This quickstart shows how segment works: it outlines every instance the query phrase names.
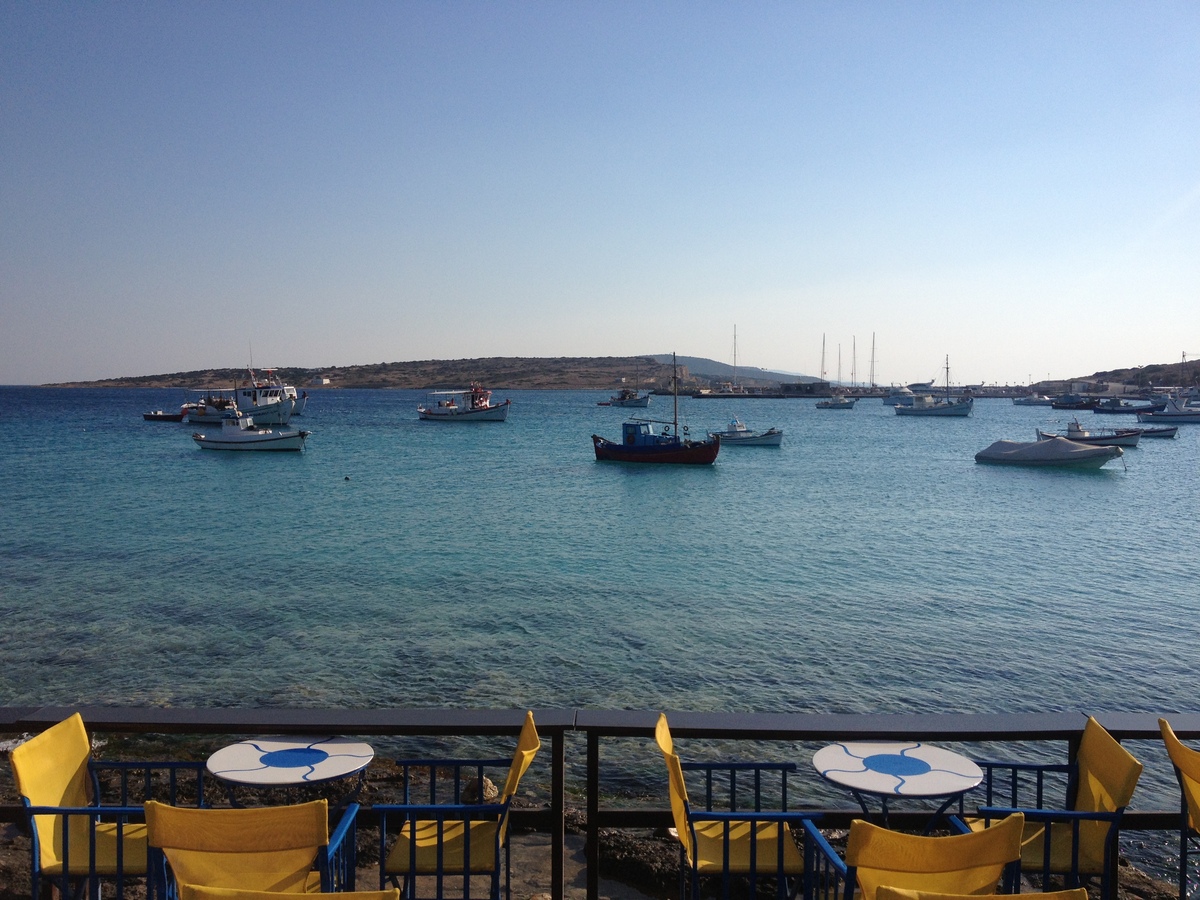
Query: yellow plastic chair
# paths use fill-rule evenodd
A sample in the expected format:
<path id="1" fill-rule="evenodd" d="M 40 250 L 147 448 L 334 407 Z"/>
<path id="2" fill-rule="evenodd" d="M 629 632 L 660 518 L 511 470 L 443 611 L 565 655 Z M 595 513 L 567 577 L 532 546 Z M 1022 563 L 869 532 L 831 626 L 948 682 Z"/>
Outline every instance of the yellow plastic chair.
<path id="1" fill-rule="evenodd" d="M 354 889 L 354 852 L 356 803 L 347 808 L 332 840 L 329 832 L 328 804 L 324 799 L 290 806 L 222 809 L 184 809 L 148 801 L 145 811 L 149 845 L 156 859 L 153 865 L 156 882 L 168 897 L 177 896 L 183 885 L 217 888 L 232 888 L 279 893 L 307 893 Z"/>
<path id="2" fill-rule="evenodd" d="M 1200 752 L 1181 743 L 1166 719 L 1161 718 L 1157 721 L 1180 787 L 1181 795 L 1179 900 L 1186 900 L 1189 895 L 1187 881 L 1189 840 L 1200 837 L 1200 770 Z"/>
<path id="3" fill-rule="evenodd" d="M 810 813 L 762 810 L 761 773 L 773 771 L 781 773 L 781 804 L 786 806 L 786 775 L 795 769 L 794 763 L 703 763 L 683 764 L 674 750 L 673 741 L 665 714 L 659 714 L 654 734 L 667 766 L 671 809 L 680 846 L 680 898 L 699 898 L 701 878 L 721 877 L 723 897 L 729 897 L 733 876 L 749 880 L 751 897 L 756 894 L 758 878 L 766 877 L 775 879 L 777 897 L 795 897 L 801 885 L 805 869 L 802 851 L 793 834 L 792 827 L 817 817 Z M 705 789 L 705 810 L 694 810 L 689 801 L 684 769 L 704 771 L 706 785 L 711 786 L 715 773 L 726 773 L 728 811 L 713 810 L 713 790 Z M 754 785 L 754 809 L 737 809 L 736 779 L 739 772 Z"/>
<path id="4" fill-rule="evenodd" d="M 903 889 L 884 885 L 879 887 L 876 893 L 876 900 L 1011 900 L 1012 895 L 1002 894 L 953 894 L 932 892 L 921 890 Z M 1086 888 L 1064 890 L 1041 893 L 1037 895 L 1037 900 L 1089 900 Z"/>
<path id="5" fill-rule="evenodd" d="M 278 900 L 278 893 L 269 891 L 258 891 L 235 888 L 221 888 L 190 885 L 180 885 L 180 900 Z M 400 900 L 400 891 L 394 888 L 387 890 L 352 892 L 344 892 L 337 894 L 338 900 Z"/>
<path id="6" fill-rule="evenodd" d="M 178 771 L 187 770 L 195 779 L 197 798 L 203 793 L 203 763 L 154 762 L 94 764 L 90 754 L 90 741 L 80 714 L 75 714 L 11 750 L 10 757 L 15 783 L 28 817 L 32 840 L 31 882 L 33 899 L 39 898 L 43 881 L 53 882 L 63 896 L 70 896 L 72 886 L 87 881 L 95 895 L 102 879 L 114 882 L 117 895 L 123 897 L 126 878 L 147 875 L 146 828 L 140 803 L 131 802 L 130 774 L 138 770 L 146 772 L 146 784 L 153 770 L 169 770 L 169 799 L 175 803 Z M 100 805 L 96 769 L 113 769 L 119 780 L 120 805 Z"/>
<path id="7" fill-rule="evenodd" d="M 391 882 L 410 900 L 417 898 L 419 877 L 432 876 L 436 887 L 434 897 L 443 898 L 447 879 L 462 883 L 462 897 L 470 897 L 471 876 L 489 876 L 489 897 L 499 900 L 501 865 L 503 860 L 505 896 L 511 896 L 510 853 L 508 838 L 509 806 L 522 778 L 541 746 L 531 710 L 526 715 L 512 760 L 499 759 L 441 759 L 401 760 L 396 763 L 403 770 L 404 804 L 374 804 L 372 810 L 380 816 L 380 888 Z M 489 768 L 500 769 L 507 761 L 508 769 L 504 787 L 495 802 L 487 802 L 484 795 L 485 773 Z M 409 803 L 417 772 L 426 774 L 427 803 Z M 464 783 L 475 786 L 476 796 L 464 797 Z M 450 791 L 449 802 L 438 802 L 439 790 Z M 453 787 L 447 788 L 445 777 L 438 778 L 450 772 Z M 386 844 L 398 830 L 390 850 Z"/>
<path id="8" fill-rule="evenodd" d="M 1143 766 L 1092 717 L 1088 718 L 1074 763 L 1062 764 L 1025 764 L 1001 762 L 979 762 L 985 772 L 986 804 L 980 811 L 982 819 L 971 822 L 971 828 L 981 827 L 989 820 L 1020 808 L 1027 820 L 1022 853 L 1022 871 L 1041 876 L 1043 887 L 1048 886 L 1051 875 L 1063 876 L 1065 888 L 1079 887 L 1089 877 L 1100 875 L 1102 896 L 1116 900 L 1115 872 L 1120 819 L 1133 794 Z M 1059 809 L 1046 804 L 1044 775 L 1055 772 L 1067 775 L 1066 801 Z M 1022 802 L 1021 778 L 1034 781 L 1033 803 Z M 999 806 L 996 798 L 1007 771 L 1007 806 Z"/>
<path id="9" fill-rule="evenodd" d="M 952 817 L 951 821 L 966 832 L 944 836 L 928 836 L 897 832 L 860 820 L 852 820 L 844 862 L 818 832 L 806 823 L 814 848 L 811 896 L 833 897 L 843 900 L 859 900 L 878 900 L 877 891 L 883 886 L 951 894 L 992 894 L 1000 887 L 1006 892 L 1015 891 L 1025 817 L 1020 813 L 1015 813 L 989 827 L 972 831 Z"/>

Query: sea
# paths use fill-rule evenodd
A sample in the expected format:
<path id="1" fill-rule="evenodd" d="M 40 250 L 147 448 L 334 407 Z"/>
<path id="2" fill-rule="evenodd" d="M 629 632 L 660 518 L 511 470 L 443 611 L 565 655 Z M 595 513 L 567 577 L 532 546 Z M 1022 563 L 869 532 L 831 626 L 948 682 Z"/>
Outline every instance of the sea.
<path id="1" fill-rule="evenodd" d="M 1182 427 L 1173 440 L 1148 440 L 1096 471 L 1036 470 L 975 464 L 974 453 L 998 439 L 1033 440 L 1035 429 L 1062 430 L 1076 414 L 1087 428 L 1125 425 L 1125 418 L 980 399 L 968 419 L 901 418 L 878 399 L 861 399 L 852 411 L 818 410 L 811 399 L 678 399 L 680 426 L 699 436 L 738 417 L 753 429 L 782 428 L 782 447 L 723 447 L 714 466 L 652 466 L 595 461 L 590 435 L 616 437 L 629 414 L 672 421 L 673 398 L 656 395 L 647 411 L 597 406 L 609 391 L 496 391 L 513 402 L 507 423 L 419 422 L 416 391 L 312 389 L 300 426 L 313 432 L 303 454 L 202 451 L 190 437 L 199 426 L 142 421 L 145 410 L 179 408 L 182 390 L 0 387 L 0 705 L 91 704 L 178 706 L 591 708 L 844 713 L 1171 712 L 1199 710 L 1200 428 Z M 1147 766 L 1133 808 L 1175 808 L 1179 795 L 1160 743 L 1131 746 Z"/>

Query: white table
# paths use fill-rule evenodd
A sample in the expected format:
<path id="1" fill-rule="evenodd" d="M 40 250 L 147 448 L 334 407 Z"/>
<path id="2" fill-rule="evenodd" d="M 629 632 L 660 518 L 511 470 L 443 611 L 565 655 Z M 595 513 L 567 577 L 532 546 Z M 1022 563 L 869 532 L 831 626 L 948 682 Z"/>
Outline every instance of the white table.
<path id="1" fill-rule="evenodd" d="M 866 814 L 871 815 L 863 794 L 880 797 L 885 827 L 887 823 L 889 798 L 946 798 L 930 821 L 931 826 L 953 802 L 982 781 L 983 775 L 981 768 L 965 756 L 933 745 L 911 742 L 842 742 L 829 745 L 817 751 L 813 757 L 813 765 L 822 777 L 851 791 Z"/>
<path id="2" fill-rule="evenodd" d="M 218 750 L 209 757 L 206 764 L 209 772 L 229 786 L 236 785 L 260 788 L 289 787 L 327 783 L 358 775 L 358 784 L 349 797 L 356 795 L 361 786 L 365 771 L 375 754 L 370 745 L 344 737 L 314 736 L 274 736 L 244 740 Z"/>

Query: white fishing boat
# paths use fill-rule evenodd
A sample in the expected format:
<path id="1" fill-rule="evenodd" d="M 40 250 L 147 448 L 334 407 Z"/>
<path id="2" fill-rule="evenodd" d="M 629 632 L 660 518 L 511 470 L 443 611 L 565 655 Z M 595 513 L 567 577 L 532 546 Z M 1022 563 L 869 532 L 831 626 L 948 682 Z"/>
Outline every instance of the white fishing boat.
<path id="1" fill-rule="evenodd" d="M 209 424 L 220 425 L 227 411 L 236 410 L 235 391 L 206 389 L 189 391 L 187 400 L 182 407 L 189 424 Z"/>
<path id="2" fill-rule="evenodd" d="M 783 438 L 783 431 L 773 427 L 765 431 L 758 432 L 750 429 L 736 417 L 729 424 L 726 430 L 717 432 L 709 432 L 710 437 L 719 437 L 723 446 L 780 446 Z"/>
<path id="3" fill-rule="evenodd" d="M 420 420 L 439 421 L 453 421 L 502 422 L 506 420 L 512 401 L 507 399 L 497 405 L 491 402 L 491 391 L 485 389 L 473 382 L 468 390 L 436 391 L 430 392 L 425 401 L 417 407 Z"/>
<path id="4" fill-rule="evenodd" d="M 1144 423 L 1185 424 L 1200 424 L 1200 408 L 1187 405 L 1185 401 L 1175 397 L 1167 398 L 1165 410 L 1157 412 L 1141 412 L 1137 414 L 1138 421 Z"/>
<path id="5" fill-rule="evenodd" d="M 850 398 L 840 393 L 834 393 L 829 399 L 819 401 L 815 404 L 817 409 L 853 409 L 856 402 L 857 398 Z"/>
<path id="6" fill-rule="evenodd" d="M 1100 446 L 1078 443 L 1059 436 L 1050 439 L 1030 442 L 1003 440 L 995 442 L 975 455 L 975 462 L 980 463 L 1034 467 L 1050 467 L 1088 469 L 1099 468 L 1110 460 L 1122 456 L 1123 450 L 1117 446 Z"/>
<path id="7" fill-rule="evenodd" d="M 611 396 L 609 400 L 600 402 L 596 405 L 630 408 L 649 408 L 651 394 L 640 395 L 636 389 L 621 389 L 618 394 Z"/>
<path id="8" fill-rule="evenodd" d="M 304 449 L 305 440 L 312 432 L 293 429 L 279 429 L 258 427 L 251 416 L 239 413 L 236 409 L 228 411 L 222 420 L 220 431 L 201 433 L 196 431 L 191 437 L 202 449 L 248 451 L 300 451 Z"/>
<path id="9" fill-rule="evenodd" d="M 973 398 L 968 396 L 952 399 L 950 389 L 948 355 L 945 366 L 945 396 L 936 398 L 927 393 L 914 394 L 911 405 L 897 405 L 895 409 L 896 415 L 907 416 L 946 417 L 968 417 L 973 409 Z"/>
<path id="10" fill-rule="evenodd" d="M 1054 401 L 1048 396 L 1037 394 L 1032 394 L 1027 396 L 1017 397 L 1012 398 L 1013 405 L 1022 406 L 1050 406 Z"/>
<path id="11" fill-rule="evenodd" d="M 1076 418 L 1069 423 L 1065 434 L 1050 433 L 1037 429 L 1036 433 L 1038 440 L 1048 440 L 1057 437 L 1064 437 L 1075 442 L 1098 445 L 1129 447 L 1136 447 L 1142 434 L 1141 429 L 1093 430 L 1085 430 Z"/>
<path id="12" fill-rule="evenodd" d="M 889 390 L 887 394 L 882 397 L 882 401 L 885 405 L 898 406 L 896 405 L 908 406 L 912 404 L 915 396 L 913 392 L 909 387 L 902 385 L 899 386 L 893 385 Z"/>

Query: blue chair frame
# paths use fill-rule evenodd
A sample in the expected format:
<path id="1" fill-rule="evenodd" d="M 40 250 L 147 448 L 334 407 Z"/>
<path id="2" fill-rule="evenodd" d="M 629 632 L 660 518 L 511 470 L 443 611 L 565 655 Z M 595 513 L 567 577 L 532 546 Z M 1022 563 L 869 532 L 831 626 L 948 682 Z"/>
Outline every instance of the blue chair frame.
<path id="1" fill-rule="evenodd" d="M 180 799 L 180 773 L 188 773 L 194 781 L 197 805 L 203 805 L 205 770 L 204 762 L 158 761 L 88 761 L 88 773 L 92 788 L 93 805 L 83 807 L 32 806 L 26 797 L 21 797 L 31 838 L 31 899 L 38 900 L 44 882 L 52 884 L 64 898 L 79 893 L 86 884 L 91 896 L 99 896 L 101 881 L 107 879 L 114 883 L 117 898 L 124 897 L 126 877 L 141 878 L 141 874 L 126 876 L 123 864 L 124 843 L 121 838 L 125 826 L 142 823 L 145 809 L 130 798 L 136 793 L 143 799 L 154 796 L 156 787 L 155 773 L 166 772 L 166 801 L 177 806 Z M 43 815 L 60 816 L 63 820 L 63 871 L 56 875 L 45 874 L 41 868 L 40 836 L 33 817 Z M 117 836 L 117 871 L 114 875 L 100 874 L 96 868 L 96 827 L 103 822 L 115 823 Z M 86 875 L 70 874 L 72 854 L 69 821 L 82 817 L 88 822 L 89 841 L 87 847 L 74 851 L 88 854 L 88 870 Z M 102 773 L 118 772 L 117 804 L 102 803 Z M 153 883 L 152 864 L 148 852 L 146 877 L 148 888 Z M 132 776 L 139 772 L 144 773 L 140 780 L 140 789 L 135 792 L 131 786 Z"/>
<path id="2" fill-rule="evenodd" d="M 512 762 L 511 758 L 466 759 L 460 758 L 396 760 L 401 770 L 403 803 L 377 804 L 371 808 L 379 817 L 380 828 L 379 851 L 380 867 L 379 888 L 384 889 L 390 879 L 407 900 L 417 900 L 416 883 L 419 876 L 411 873 L 416 869 L 416 841 L 410 841 L 410 874 L 403 875 L 403 882 L 384 870 L 389 850 L 389 836 L 397 833 L 408 823 L 414 829 L 417 822 L 435 822 L 438 836 L 437 871 L 431 877 L 435 878 L 437 900 L 444 898 L 447 879 L 462 879 L 462 899 L 470 900 L 470 840 L 464 842 L 463 871 L 446 872 L 443 863 L 442 835 L 448 823 L 461 824 L 469 833 L 471 822 L 498 821 L 492 849 L 496 866 L 492 873 L 489 897 L 496 900 L 501 897 L 500 866 L 504 871 L 503 891 L 505 897 L 511 897 L 510 842 L 506 838 L 501 846 L 501 833 L 506 830 L 509 803 L 487 803 L 482 796 L 485 777 L 489 777 L 500 791 Z M 480 794 L 474 800 L 463 801 L 464 788 L 473 783 Z M 421 796 L 413 803 L 415 790 Z"/>
<path id="3" fill-rule="evenodd" d="M 680 762 L 686 780 L 688 773 L 702 773 L 702 790 L 695 793 L 696 799 L 703 798 L 703 809 L 692 810 L 690 790 L 687 817 L 693 847 L 698 847 L 695 824 L 711 822 L 723 823 L 724 856 L 721 877 L 721 897 L 729 900 L 733 878 L 746 878 L 750 897 L 757 896 L 759 878 L 774 878 L 776 882 L 776 897 L 791 900 L 806 888 L 807 873 L 789 885 L 786 876 L 761 874 L 757 870 L 757 842 L 750 842 L 750 872 L 745 874 L 729 872 L 730 830 L 735 824 L 748 824 L 752 830 L 760 823 L 777 823 L 785 834 L 793 834 L 792 829 L 784 826 L 801 826 L 806 829 L 821 814 L 788 810 L 789 777 L 798 770 L 794 762 L 719 761 L 715 762 Z M 679 895 L 682 900 L 699 900 L 701 878 L 718 876 L 702 875 L 697 868 L 698 857 L 689 865 L 682 842 L 679 851 Z M 778 800 L 778 810 L 764 810 L 764 776 L 778 776 L 778 793 L 769 800 Z M 777 841 L 776 873 L 784 868 L 782 841 Z M 739 790 L 742 798 L 751 795 L 749 804 L 739 803 Z M 800 847 L 801 856 L 808 857 L 806 847 Z M 747 776 L 751 782 L 749 788 L 745 787 Z M 806 831 L 800 830 L 802 840 Z"/>

